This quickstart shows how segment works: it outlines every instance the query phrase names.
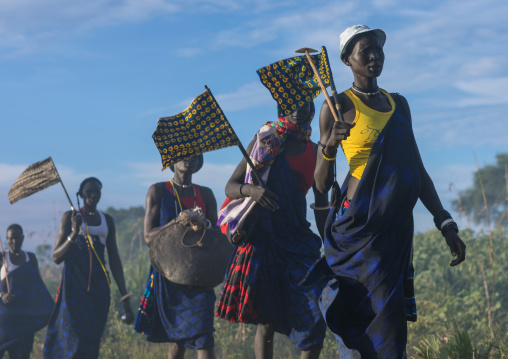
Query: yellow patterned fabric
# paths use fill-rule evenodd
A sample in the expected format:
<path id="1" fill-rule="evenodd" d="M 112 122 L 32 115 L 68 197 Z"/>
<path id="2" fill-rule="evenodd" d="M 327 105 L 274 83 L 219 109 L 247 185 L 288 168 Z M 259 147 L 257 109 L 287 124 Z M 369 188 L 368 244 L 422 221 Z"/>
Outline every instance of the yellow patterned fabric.
<path id="1" fill-rule="evenodd" d="M 381 92 L 387 96 L 392 109 L 388 112 L 380 112 L 367 107 L 350 89 L 343 92 L 353 101 L 356 111 L 354 122 L 357 125 L 351 129 L 349 137 L 341 142 L 341 146 L 349 163 L 351 175 L 357 179 L 361 179 L 364 170 L 368 161 L 372 147 L 394 111 L 395 107 L 395 103 L 389 93 L 381 89 Z"/>
<path id="2" fill-rule="evenodd" d="M 298 56 L 291 58 L 279 61 L 256 71 L 265 87 L 270 90 L 272 97 L 277 103 L 278 109 L 278 113 L 283 116 L 287 116 L 296 110 L 317 97 L 321 91 L 319 84 L 315 78 L 314 73 L 310 65 L 306 56 Z M 322 46 L 320 54 L 314 55 L 310 55 L 326 88 L 330 85 L 331 72 L 327 55 L 326 48 Z"/>
<path id="3" fill-rule="evenodd" d="M 174 116 L 159 118 L 157 127 L 152 137 L 160 153 L 163 166 L 163 170 L 172 165 L 186 158 L 194 156 L 206 152 L 219 149 L 230 146 L 238 145 L 240 142 L 238 138 L 211 92 L 207 87 L 207 90 L 194 99 L 190 106 L 184 111 Z"/>

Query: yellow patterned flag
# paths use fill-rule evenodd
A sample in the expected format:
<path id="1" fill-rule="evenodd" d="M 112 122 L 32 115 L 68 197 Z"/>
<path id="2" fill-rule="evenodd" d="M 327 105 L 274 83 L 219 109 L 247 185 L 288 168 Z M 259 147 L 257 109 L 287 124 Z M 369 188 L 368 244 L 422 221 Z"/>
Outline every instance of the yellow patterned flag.
<path id="1" fill-rule="evenodd" d="M 23 198 L 27 197 L 61 181 L 55 166 L 50 156 L 46 159 L 38 162 L 31 165 L 25 169 L 12 186 L 9 191 L 8 195 L 10 203 L 12 204 Z"/>
<path id="2" fill-rule="evenodd" d="M 163 170 L 172 165 L 188 157 L 194 156 L 206 152 L 241 144 L 237 136 L 208 87 L 205 92 L 196 97 L 191 104 L 185 111 L 173 116 L 160 118 L 158 121 L 157 127 L 152 137 L 160 153 L 163 166 Z"/>
<path id="3" fill-rule="evenodd" d="M 262 82 L 270 91 L 272 96 L 277 103 L 279 114 L 285 116 L 290 114 L 319 95 L 321 89 L 306 56 L 298 56 L 291 58 L 279 61 L 257 70 L 257 72 Z M 320 54 L 310 55 L 326 88 L 330 85 L 331 73 L 326 48 L 322 46 Z"/>

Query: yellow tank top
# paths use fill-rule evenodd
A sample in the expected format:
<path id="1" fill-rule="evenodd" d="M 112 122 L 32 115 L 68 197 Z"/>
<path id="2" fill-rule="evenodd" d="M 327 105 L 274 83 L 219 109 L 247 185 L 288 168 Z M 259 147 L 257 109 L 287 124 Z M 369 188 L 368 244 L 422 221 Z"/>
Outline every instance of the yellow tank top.
<path id="1" fill-rule="evenodd" d="M 350 90 L 343 91 L 354 104 L 356 111 L 354 122 L 357 125 L 351 129 L 349 139 L 341 141 L 341 146 L 349 164 L 351 175 L 360 180 L 366 165 L 372 148 L 380 133 L 394 112 L 395 107 L 395 103 L 389 93 L 381 89 L 381 92 L 386 95 L 389 100 L 391 107 L 390 112 L 379 112 L 368 107 Z"/>

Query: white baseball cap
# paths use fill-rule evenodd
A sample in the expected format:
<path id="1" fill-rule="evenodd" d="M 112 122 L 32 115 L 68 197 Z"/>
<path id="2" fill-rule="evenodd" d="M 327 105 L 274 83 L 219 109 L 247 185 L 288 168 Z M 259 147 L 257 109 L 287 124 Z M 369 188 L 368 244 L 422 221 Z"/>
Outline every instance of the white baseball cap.
<path id="1" fill-rule="evenodd" d="M 372 29 L 365 25 L 355 25 L 349 27 L 341 33 L 340 38 L 340 57 L 342 61 L 345 52 L 348 45 L 357 35 L 368 32 L 374 32 L 377 36 L 381 42 L 381 46 L 384 46 L 386 39 L 386 35 L 383 30 L 377 29 Z"/>

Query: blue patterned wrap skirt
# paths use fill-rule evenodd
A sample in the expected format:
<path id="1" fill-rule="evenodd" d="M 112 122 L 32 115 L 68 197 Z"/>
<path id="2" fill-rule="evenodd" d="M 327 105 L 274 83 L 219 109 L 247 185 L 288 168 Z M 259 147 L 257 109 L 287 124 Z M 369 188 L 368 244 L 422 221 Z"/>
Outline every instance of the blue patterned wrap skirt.
<path id="1" fill-rule="evenodd" d="M 146 288 L 137 315 L 135 326 L 136 331 L 146 335 L 146 339 L 151 342 L 174 342 L 191 349 L 208 349 L 214 346 L 213 328 L 215 297 L 214 289 L 195 289 L 191 287 L 176 284 L 171 282 L 150 266 Z M 165 187 L 161 201 L 160 226 L 168 223 L 177 216 L 176 199 Z"/>
<path id="2" fill-rule="evenodd" d="M 93 252 L 90 288 L 88 292 L 90 269 L 90 253 L 84 236 L 78 235 L 76 245 L 70 248 L 64 263 L 61 280 L 53 313 L 51 317 L 46 336 L 43 353 L 45 359 L 57 358 L 61 359 L 74 358 L 72 359 L 84 358 L 89 359 L 98 358 L 101 340 L 107 319 L 110 302 L 110 291 L 106 274 Z M 97 236 L 92 235 L 93 246 L 102 263 L 105 265 L 104 253 L 105 247 Z"/>
<path id="3" fill-rule="evenodd" d="M 407 339 L 407 320 L 416 320 L 412 282 L 412 268 L 411 264 L 413 231 L 413 209 L 419 197 L 421 183 L 416 144 L 409 119 L 401 114 L 398 106 L 373 147 L 365 170 L 349 207 L 344 213 L 340 207 L 331 209 L 326 225 L 325 252 L 326 264 L 321 263 L 315 267 L 323 270 L 323 278 L 328 278 L 328 284 L 322 294 L 320 306 L 329 328 L 336 334 L 340 358 L 397 358 L 404 358 Z M 343 199 L 347 190 L 349 175 L 341 189 Z M 407 296 L 412 303 L 407 303 Z"/>

